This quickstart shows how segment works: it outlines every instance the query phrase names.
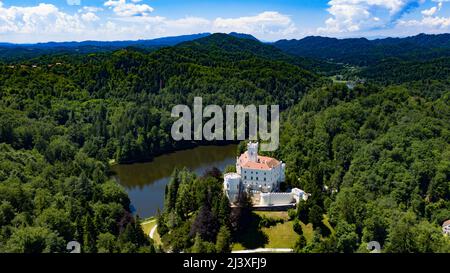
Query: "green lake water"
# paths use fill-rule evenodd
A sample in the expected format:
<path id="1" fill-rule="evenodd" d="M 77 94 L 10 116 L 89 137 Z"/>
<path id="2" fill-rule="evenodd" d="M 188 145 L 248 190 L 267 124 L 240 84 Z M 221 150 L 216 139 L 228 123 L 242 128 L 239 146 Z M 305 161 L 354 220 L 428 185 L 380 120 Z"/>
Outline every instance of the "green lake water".
<path id="1" fill-rule="evenodd" d="M 111 167 L 112 171 L 116 174 L 115 177 L 120 184 L 124 186 L 128 193 L 136 213 L 141 217 L 147 217 L 155 215 L 158 209 L 162 210 L 164 202 L 164 196 L 165 188 L 175 167 L 181 168 L 186 167 L 201 176 L 208 169 L 215 167 L 223 171 L 227 165 L 235 165 L 237 145 L 227 145 L 225 146 L 202 146 L 191 149 L 175 152 L 156 157 L 153 161 L 145 163 L 125 164 L 118 164 Z"/>

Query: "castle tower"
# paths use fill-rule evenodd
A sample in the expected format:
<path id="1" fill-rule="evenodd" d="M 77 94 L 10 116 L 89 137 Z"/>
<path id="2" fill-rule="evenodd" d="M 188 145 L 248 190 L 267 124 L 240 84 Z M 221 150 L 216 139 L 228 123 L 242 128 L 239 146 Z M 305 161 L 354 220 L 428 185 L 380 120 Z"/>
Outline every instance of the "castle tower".
<path id="1" fill-rule="evenodd" d="M 258 142 L 252 143 L 253 142 L 249 142 L 247 146 L 248 150 L 248 154 L 249 160 L 253 162 L 257 162 L 258 160 Z"/>

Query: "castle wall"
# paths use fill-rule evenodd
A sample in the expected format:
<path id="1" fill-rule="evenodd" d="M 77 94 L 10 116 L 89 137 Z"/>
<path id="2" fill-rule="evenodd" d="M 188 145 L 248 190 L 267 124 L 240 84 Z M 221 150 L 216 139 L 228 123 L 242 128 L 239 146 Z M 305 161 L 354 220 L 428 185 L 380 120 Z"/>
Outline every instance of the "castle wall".
<path id="1" fill-rule="evenodd" d="M 295 202 L 295 200 L 293 196 L 293 193 L 284 193 L 272 192 L 270 193 L 261 193 L 260 196 L 260 204 L 261 206 L 280 205 L 284 205 L 289 204 Z"/>
<path id="2" fill-rule="evenodd" d="M 269 170 L 256 170 L 252 169 L 242 168 L 241 173 L 242 181 L 244 185 L 244 186 L 251 185 L 253 188 L 258 189 L 260 185 L 262 187 L 266 187 L 270 186 L 272 190 L 278 187 L 278 178 L 275 169 Z"/>

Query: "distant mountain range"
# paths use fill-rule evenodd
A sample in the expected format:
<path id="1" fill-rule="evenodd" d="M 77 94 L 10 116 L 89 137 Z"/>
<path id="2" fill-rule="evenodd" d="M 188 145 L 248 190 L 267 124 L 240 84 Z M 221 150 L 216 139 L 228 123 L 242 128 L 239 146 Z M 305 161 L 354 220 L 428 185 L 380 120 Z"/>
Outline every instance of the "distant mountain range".
<path id="1" fill-rule="evenodd" d="M 124 41 L 103 41 L 61 42 L 53 42 L 29 44 L 0 43 L 0 60 L 12 61 L 22 59 L 27 59 L 48 54 L 84 54 L 100 52 L 106 52 L 116 50 L 123 48 L 132 47 L 152 50 L 163 47 L 176 45 L 184 42 L 191 41 L 209 36 L 212 34 L 210 33 L 198 33 L 200 34 L 185 35 L 168 37 L 146 40 Z M 233 32 L 228 35 L 238 38 L 259 41 L 251 35 Z"/>
<path id="2" fill-rule="evenodd" d="M 357 38 L 341 39 L 315 36 L 311 36 L 298 40 L 281 40 L 274 43 L 269 43 L 271 47 L 260 47 L 262 43 L 252 35 L 233 32 L 227 35 L 217 36 L 210 33 L 204 33 L 160 38 L 149 40 L 125 41 L 94 41 L 72 42 L 53 42 L 33 44 L 22 44 L 0 43 L 0 60 L 13 61 L 19 59 L 27 59 L 43 55 L 59 53 L 64 54 L 83 54 L 99 52 L 106 52 L 129 47 L 139 48 L 151 51 L 162 47 L 173 46 L 187 42 L 194 41 L 201 43 L 209 42 L 211 46 L 227 47 L 231 50 L 237 48 L 248 51 L 261 56 L 274 56 L 278 59 L 293 55 L 302 57 L 318 59 L 340 63 L 347 63 L 360 66 L 366 66 L 387 58 L 429 59 L 444 56 L 450 56 L 450 34 L 440 34 L 436 35 L 424 34 L 403 38 L 387 38 L 371 40 L 364 38 Z M 250 40 L 252 42 L 239 42 L 240 39 Z M 226 36 L 231 36 L 238 39 L 229 40 Z M 212 36 L 216 38 L 211 40 L 205 39 Z"/>
<path id="3" fill-rule="evenodd" d="M 139 47 L 156 46 L 172 46 L 183 42 L 190 41 L 201 38 L 206 37 L 211 35 L 211 33 L 201 33 L 197 34 L 166 37 L 147 40 L 137 40 L 115 41 L 90 41 L 74 42 L 76 41 L 68 42 L 51 42 L 31 44 L 0 43 L 0 47 L 4 47 L 15 48 L 19 47 L 26 48 L 36 48 L 40 49 L 53 48 L 66 48 L 89 47 L 98 47 L 117 48 L 121 48 L 133 46 Z M 255 40 L 258 41 L 254 36 L 247 34 L 233 32 L 228 34 L 230 35 L 239 38 Z"/>
<path id="4" fill-rule="evenodd" d="M 181 46 L 194 47 L 198 50 L 215 50 L 217 49 L 224 50 L 231 53 L 238 52 L 241 54 L 247 53 L 266 58 L 274 58 L 278 59 L 289 56 L 281 50 L 271 45 L 267 44 L 261 42 L 251 35 L 234 33 L 226 34 L 220 33 L 216 33 L 209 36 L 178 44 Z"/>
<path id="5" fill-rule="evenodd" d="M 171 46 L 183 42 L 205 37 L 210 35 L 210 33 L 199 33 L 201 34 L 186 35 L 160 38 L 148 40 L 122 41 L 93 41 L 71 42 L 52 42 L 32 44 L 20 44 L 4 43 L 0 43 L 0 47 L 14 47 L 37 48 L 41 49 L 50 48 L 60 48 L 89 47 L 97 47 L 122 48 L 132 46 Z"/>
<path id="6" fill-rule="evenodd" d="M 363 38 L 340 39 L 324 37 L 312 36 L 299 40 L 281 40 L 274 43 L 273 45 L 282 50 L 290 54 L 306 57 L 326 59 L 331 59 L 337 62 L 351 63 L 357 65 L 366 65 L 371 64 L 385 58 L 394 57 L 400 58 L 405 57 L 419 59 L 428 59 L 431 57 L 435 57 L 448 55 L 450 48 L 450 34 L 440 34 L 436 35 L 422 34 L 404 38 L 389 38 L 370 40 Z"/>

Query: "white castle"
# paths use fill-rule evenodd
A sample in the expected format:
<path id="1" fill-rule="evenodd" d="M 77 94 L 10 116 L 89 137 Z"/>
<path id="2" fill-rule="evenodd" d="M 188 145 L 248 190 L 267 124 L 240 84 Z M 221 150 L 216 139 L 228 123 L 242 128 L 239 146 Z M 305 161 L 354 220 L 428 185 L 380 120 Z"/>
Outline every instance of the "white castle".
<path id="1" fill-rule="evenodd" d="M 249 142 L 247 146 L 247 151 L 239 156 L 236 161 L 236 173 L 228 173 L 224 175 L 224 189 L 231 203 L 236 202 L 241 192 L 245 190 L 259 195 L 259 206 L 286 205 L 298 202 L 301 199 L 306 200 L 308 196 L 305 192 L 299 189 L 295 188 L 289 193 L 284 193 L 278 192 L 280 183 L 285 181 L 285 163 L 273 158 L 258 155 L 258 143 Z"/>

